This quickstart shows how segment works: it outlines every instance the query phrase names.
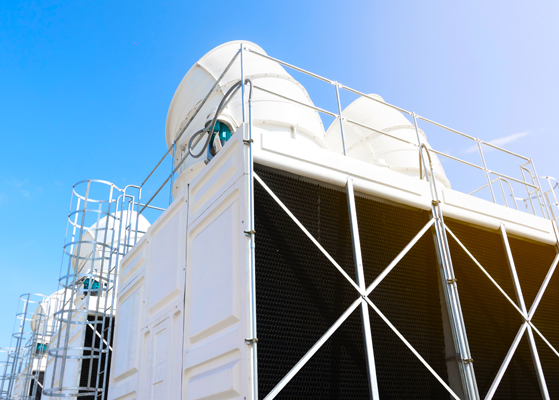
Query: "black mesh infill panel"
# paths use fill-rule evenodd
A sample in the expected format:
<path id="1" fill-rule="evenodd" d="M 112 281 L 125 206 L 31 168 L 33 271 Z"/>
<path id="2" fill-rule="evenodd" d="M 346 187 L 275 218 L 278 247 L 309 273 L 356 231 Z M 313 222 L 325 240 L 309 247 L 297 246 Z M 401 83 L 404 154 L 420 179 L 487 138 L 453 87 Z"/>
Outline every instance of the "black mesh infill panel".
<path id="1" fill-rule="evenodd" d="M 428 231 L 411 249 L 369 297 L 440 376 L 447 382 L 447 374 L 444 356 L 444 340 L 442 327 L 437 260 L 432 233 Z M 400 207 L 357 196 L 356 202 L 363 260 L 367 284 L 371 283 L 402 250 L 423 227 L 428 221 L 428 214 L 415 209 Z M 402 343 L 380 318 L 372 318 L 374 333 L 374 342 L 375 354 L 378 354 L 378 373 L 384 392 L 382 398 L 435 399 L 449 398 L 448 392 Z M 375 315 L 371 309 L 371 316 Z"/>
<path id="2" fill-rule="evenodd" d="M 259 184 L 255 182 L 256 232 L 256 275 L 258 334 L 259 396 L 263 398 L 310 348 L 358 296 L 356 291 L 312 243 Z M 446 381 L 442 325 L 432 238 L 428 236 L 405 259 L 401 275 L 382 284 L 371 297 L 407 338 Z M 369 399 L 363 345 L 360 310 L 358 309 L 285 388 L 279 398 L 298 398 Z M 256 171 L 275 193 L 344 269 L 351 277 L 355 275 L 345 191 L 331 189 L 255 166 Z M 380 393 L 383 399 L 428 399 L 449 398 L 444 389 L 378 317 L 370 309 Z M 379 253 L 387 253 L 388 263 L 422 227 L 428 221 L 421 212 L 359 198 L 357 202 L 365 267 L 375 259 L 375 267 L 366 268 L 367 281 L 372 280 L 385 260 L 378 261 Z M 397 221 L 396 239 L 376 234 L 377 218 Z M 361 220 L 368 210 L 373 210 L 375 214 L 370 223 Z"/>
<path id="3" fill-rule="evenodd" d="M 40 400 L 42 396 L 42 391 L 44 379 L 44 372 L 40 371 L 38 375 L 37 383 L 36 381 L 35 383 L 35 378 L 32 378 L 31 381 L 28 394 L 29 398 L 33 398 L 33 391 L 35 391 L 34 399 L 36 400 Z M 37 373 L 34 370 L 33 373 Z"/>
<path id="4" fill-rule="evenodd" d="M 523 321 L 519 314 L 453 239 L 449 237 L 452 259 L 458 282 L 458 288 L 479 391 L 482 398 L 486 395 Z M 511 298 L 516 302 L 516 297 L 507 261 L 499 231 L 489 231 L 452 220 L 447 219 L 446 223 L 457 237 Z M 494 399 L 540 399 L 541 396 L 526 336 L 523 338 L 495 395 Z M 528 308 L 543 281 L 545 272 L 534 267 L 541 263 L 550 266 L 550 248 L 541 251 L 545 246 L 518 239 L 510 238 L 512 252 Z M 557 376 L 558 369 L 550 377 Z"/>
<path id="5" fill-rule="evenodd" d="M 256 249 L 256 267 L 259 385 L 259 395 L 262 399 L 330 327 L 358 296 L 355 290 L 310 241 L 260 185 L 255 183 L 255 196 L 257 242 Z M 337 334 L 330 340 L 301 372 L 281 393 L 280 398 L 369 398 L 359 313 L 355 312 L 354 318 L 350 318 Z M 281 175 L 257 169 L 257 172 L 276 194 L 352 277 L 354 270 L 345 197 L 339 193 Z M 343 212 L 338 214 L 327 211 L 332 207 L 339 208 Z"/>
<path id="6" fill-rule="evenodd" d="M 102 365 L 99 365 L 99 358 L 83 358 L 80 373 L 80 387 L 95 387 L 98 381 L 98 387 L 102 387 L 105 383 L 105 399 L 108 395 L 109 372 L 111 360 L 111 352 L 108 353 L 107 372 L 105 369 L 105 365 L 107 353 L 102 353 L 100 360 Z M 86 331 L 84 343 L 84 347 L 99 349 L 101 348 L 106 349 L 106 345 L 102 346 L 100 334 L 107 342 L 109 335 L 109 329 L 113 332 L 109 346 L 112 346 L 112 339 L 114 336 L 114 317 L 105 317 L 103 325 L 103 319 L 99 317 L 97 319 L 93 316 L 88 316 L 88 320 L 91 325 L 86 327 Z M 101 397 L 90 395 L 82 395 L 77 397 L 80 400 L 92 400 Z M 90 356 L 93 352 L 90 350 L 84 350 L 84 356 Z M 99 335 L 94 332 L 91 326 L 96 329 Z M 94 355 L 98 355 L 99 351 L 93 351 Z M 83 393 L 88 391 L 79 391 Z"/>

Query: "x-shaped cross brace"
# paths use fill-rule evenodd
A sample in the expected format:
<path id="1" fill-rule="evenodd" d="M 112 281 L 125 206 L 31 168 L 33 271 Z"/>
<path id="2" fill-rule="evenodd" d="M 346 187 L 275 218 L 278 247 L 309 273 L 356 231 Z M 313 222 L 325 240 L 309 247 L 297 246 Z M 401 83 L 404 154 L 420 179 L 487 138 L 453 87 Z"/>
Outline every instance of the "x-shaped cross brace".
<path id="1" fill-rule="evenodd" d="M 544 399 L 550 399 L 535 341 L 533 333 L 535 331 L 559 358 L 559 353 L 536 327 L 532 323 L 532 319 L 548 286 L 559 261 L 559 253 L 555 258 L 529 311 L 527 310 L 521 288 L 512 254 L 508 240 L 505 225 L 501 224 L 500 228 L 511 275 L 517 299 L 518 305 L 514 302 L 460 241 L 452 231 L 446 225 L 446 230 L 456 241 L 459 245 L 497 288 L 501 293 L 520 314 L 524 320 L 485 398 L 485 400 L 492 399 L 521 340 L 526 331 L 528 336 L 531 353 L 536 371 L 541 392 Z"/>
<path id="2" fill-rule="evenodd" d="M 461 400 L 440 376 L 434 370 L 368 297 L 369 295 L 396 266 L 407 253 L 436 222 L 433 217 L 370 285 L 365 287 L 355 208 L 352 178 L 348 178 L 348 201 L 357 276 L 357 284 L 328 253 L 304 226 L 263 181 L 255 172 L 254 177 L 303 232 L 356 290 L 359 296 L 338 319 L 307 352 L 267 395 L 265 399 L 274 399 L 280 392 L 356 309 L 361 306 L 362 310 L 365 348 L 368 363 L 369 383 L 371 397 L 375 400 L 379 399 L 378 388 L 376 377 L 368 311 L 367 305 L 371 307 L 429 371 L 445 388 L 455 400 Z"/>

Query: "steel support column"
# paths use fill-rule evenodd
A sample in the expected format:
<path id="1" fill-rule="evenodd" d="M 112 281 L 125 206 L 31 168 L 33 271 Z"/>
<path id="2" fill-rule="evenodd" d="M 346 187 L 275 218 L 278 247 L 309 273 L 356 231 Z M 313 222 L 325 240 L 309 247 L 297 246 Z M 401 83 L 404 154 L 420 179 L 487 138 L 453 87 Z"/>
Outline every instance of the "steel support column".
<path id="1" fill-rule="evenodd" d="M 354 192 L 353 185 L 353 180 L 350 176 L 347 181 L 347 193 L 348 211 L 350 222 L 351 233 L 356 274 L 357 283 L 362 292 L 365 292 L 366 287 L 358 227 Z M 364 347 L 367 364 L 370 397 L 375 400 L 380 398 L 379 395 L 373 347 L 369 311 L 367 303 L 362 300 L 361 307 Z"/>
<path id="2" fill-rule="evenodd" d="M 420 161 L 425 172 L 427 181 L 429 182 L 432 198 L 431 213 L 435 221 L 434 225 L 435 229 L 434 236 L 442 286 L 456 353 L 456 358 L 462 381 L 462 386 L 465 399 L 478 400 L 479 396 L 473 365 L 473 361 L 470 351 L 457 288 L 457 280 L 454 273 L 442 212 L 438 195 L 432 161 L 427 146 L 421 142 L 416 114 L 412 113 L 420 154 Z M 429 163 L 428 169 L 423 150 L 425 150 Z"/>
<path id="3" fill-rule="evenodd" d="M 245 231 L 245 235 L 247 238 L 247 258 L 249 270 L 249 276 L 250 320 L 250 337 L 245 339 L 245 344 L 250 345 L 252 378 L 251 399 L 258 400 L 258 390 L 257 335 L 256 300 L 255 259 L 255 229 L 254 206 L 254 173 L 252 140 L 252 100 L 249 95 L 248 106 L 248 124 L 247 124 L 245 100 L 246 85 L 244 71 L 245 53 L 244 44 L 241 44 L 239 52 L 240 56 L 241 90 L 241 97 L 243 124 L 242 132 L 243 136 L 245 165 L 246 187 L 246 215 L 247 223 Z"/>

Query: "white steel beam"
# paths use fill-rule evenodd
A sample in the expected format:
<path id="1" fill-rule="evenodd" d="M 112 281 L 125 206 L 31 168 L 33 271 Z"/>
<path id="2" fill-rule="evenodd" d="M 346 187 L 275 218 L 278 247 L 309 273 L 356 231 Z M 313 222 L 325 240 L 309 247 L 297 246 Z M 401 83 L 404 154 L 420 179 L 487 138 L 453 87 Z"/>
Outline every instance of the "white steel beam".
<path id="1" fill-rule="evenodd" d="M 409 251 L 421 238 L 430 227 L 434 224 L 435 220 L 432 218 L 421 230 L 405 247 L 381 273 L 375 279 L 369 286 L 366 291 L 366 295 L 368 296 L 382 281 L 394 268 Z"/>
<path id="2" fill-rule="evenodd" d="M 254 179 L 256 179 L 268 193 L 288 215 L 305 234 L 326 257 L 356 290 L 361 294 L 361 295 L 365 293 L 361 289 L 355 282 L 343 269 L 330 255 L 310 233 L 304 226 L 272 191 L 263 181 L 258 175 L 259 174 L 254 173 Z"/>
<path id="3" fill-rule="evenodd" d="M 500 286 L 477 260 L 462 243 L 446 225 L 445 227 L 446 229 L 459 245 L 469 256 L 488 278 L 505 297 L 514 308 L 518 311 L 520 315 L 524 318 L 526 317 L 522 311 L 517 305 Z"/>
<path id="4" fill-rule="evenodd" d="M 504 360 L 484 400 L 491 400 L 493 397 L 500 383 L 513 356 L 528 325 L 527 323 L 523 323 L 518 332 Z"/>
<path id="5" fill-rule="evenodd" d="M 366 284 L 365 280 L 359 234 L 354 191 L 353 186 L 353 179 L 349 177 L 347 183 L 347 198 L 354 257 L 354 260 L 356 272 L 357 282 L 362 292 L 364 292 Z M 379 394 L 374 354 L 370 321 L 368 306 L 365 302 L 361 302 L 361 307 L 363 334 L 365 354 L 367 362 L 367 366 L 369 389 L 370 397 L 375 400 L 380 400 Z"/>

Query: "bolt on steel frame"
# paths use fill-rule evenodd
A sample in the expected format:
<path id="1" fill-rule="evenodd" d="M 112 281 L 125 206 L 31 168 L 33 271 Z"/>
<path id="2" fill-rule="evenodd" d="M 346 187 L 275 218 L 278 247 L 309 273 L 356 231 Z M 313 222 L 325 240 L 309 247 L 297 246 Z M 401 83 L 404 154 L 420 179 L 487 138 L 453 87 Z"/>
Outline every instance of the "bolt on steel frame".
<path id="1" fill-rule="evenodd" d="M 140 186 L 142 188 L 168 155 L 172 154 L 171 173 L 145 204 L 140 204 L 139 215 L 145 210 L 150 204 L 167 183 L 174 181 L 175 175 L 188 156 L 188 152 L 179 161 L 176 157 L 176 147 L 189 126 L 239 56 L 242 104 L 243 140 L 245 147 L 245 166 L 248 228 L 245 232 L 250 274 L 250 332 L 252 337 L 244 341 L 251 346 L 252 398 L 258 399 L 257 334 L 257 322 L 255 274 L 254 187 L 255 179 L 355 289 L 357 298 L 351 305 L 268 394 L 265 399 L 274 399 L 290 381 L 356 309 L 361 308 L 363 333 L 371 398 L 378 399 L 378 387 L 368 312 L 368 306 L 378 315 L 450 394 L 454 398 L 479 399 L 473 360 L 469 347 L 450 251 L 448 235 L 452 237 L 523 317 L 524 321 L 485 399 L 492 398 L 524 333 L 528 332 L 531 353 L 535 365 L 542 398 L 549 398 L 541 365 L 533 337 L 535 331 L 559 358 L 559 353 L 533 324 L 531 320 L 559 262 L 559 253 L 553 262 L 530 310 L 526 310 L 509 245 L 505 225 L 500 226 L 518 302 L 511 299 L 445 224 L 431 157 L 433 153 L 484 172 L 487 183 L 469 194 L 488 188 L 493 202 L 498 203 L 493 184 L 498 183 L 503 197 L 504 205 L 518 210 L 517 201 L 523 202 L 527 212 L 551 219 L 558 239 L 558 231 L 556 221 L 559 217 L 559 203 L 555 192 L 559 185 L 553 178 L 545 177 L 550 187 L 548 191 L 543 191 L 532 159 L 523 156 L 433 121 L 318 75 L 241 45 L 239 49 L 191 116 L 186 120 L 170 148 Z M 246 83 L 250 84 L 250 91 L 259 90 L 337 119 L 340 124 L 344 156 L 346 154 L 344 132 L 344 124 L 350 124 L 416 147 L 419 153 L 420 167 L 419 179 L 425 179 L 429 184 L 432 200 L 429 221 L 367 288 L 364 283 L 352 177 L 348 175 L 346 186 L 354 257 L 357 280 L 352 279 L 253 170 L 252 104 L 251 95 L 246 102 Z M 453 389 L 445 382 L 368 297 L 428 230 L 432 233 L 437 254 L 441 284 L 450 323 L 461 387 Z M 334 86 L 336 94 L 337 113 L 316 106 L 303 103 L 245 81 L 244 68 L 247 53 L 273 61 L 285 67 Z M 417 138 L 416 143 L 343 117 L 340 99 L 340 89 L 402 112 L 412 118 Z M 482 166 L 428 147 L 420 139 L 418 120 L 473 141 L 478 149 Z M 488 168 L 482 147 L 483 145 L 523 160 L 520 166 L 521 179 L 500 173 Z M 521 185 L 526 189 L 527 198 L 515 197 L 511 182 Z M 508 204 L 504 183 L 509 188 L 512 205 Z"/>

